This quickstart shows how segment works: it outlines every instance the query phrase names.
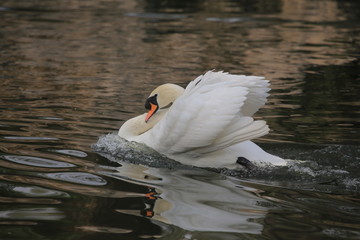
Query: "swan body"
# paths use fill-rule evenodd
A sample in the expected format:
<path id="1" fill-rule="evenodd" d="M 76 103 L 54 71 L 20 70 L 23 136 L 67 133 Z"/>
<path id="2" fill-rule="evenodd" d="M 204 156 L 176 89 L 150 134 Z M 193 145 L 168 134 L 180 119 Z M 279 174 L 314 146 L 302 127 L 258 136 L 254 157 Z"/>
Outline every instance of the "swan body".
<path id="1" fill-rule="evenodd" d="M 118 135 L 130 141 L 140 142 L 173 159 L 185 164 L 201 167 L 228 168 L 237 168 L 237 157 L 244 157 L 253 163 L 261 163 L 277 165 L 286 165 L 286 161 L 279 157 L 267 153 L 250 140 L 267 134 L 269 129 L 265 121 L 252 119 L 252 115 L 265 104 L 269 89 L 269 82 L 262 77 L 238 75 L 234 75 L 222 72 L 209 71 L 189 83 L 186 89 L 174 84 L 164 84 L 155 89 L 148 98 L 145 105 L 149 112 L 138 116 L 127 121 L 121 126 Z"/>

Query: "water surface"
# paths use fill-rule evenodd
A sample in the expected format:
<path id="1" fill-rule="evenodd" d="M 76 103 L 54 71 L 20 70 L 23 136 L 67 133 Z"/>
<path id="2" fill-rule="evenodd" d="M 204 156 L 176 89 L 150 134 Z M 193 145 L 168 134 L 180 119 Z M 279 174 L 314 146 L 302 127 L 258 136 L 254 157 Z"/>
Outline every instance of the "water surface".
<path id="1" fill-rule="evenodd" d="M 300 239 L 356 239 L 360 238 L 359 175 L 359 77 L 359 2 L 325 0 L 217 1 L 152 1 L 140 0 L 118 1 L 107 0 L 91 1 L 4 1 L 0 5 L 0 235 L 1 239 Z M 153 88 L 166 82 L 184 85 L 209 69 L 225 70 L 234 73 L 266 76 L 273 88 L 268 103 L 255 117 L 267 121 L 272 131 L 257 141 L 269 151 L 287 158 L 308 160 L 285 168 L 261 169 L 253 172 L 206 169 L 197 169 L 171 162 L 156 155 L 141 155 L 120 147 L 121 155 L 113 154 L 120 149 L 113 136 L 105 134 L 116 132 L 125 120 L 144 111 L 143 102 Z M 102 136 L 101 146 L 108 146 L 107 151 L 100 152 L 91 147 Z"/>

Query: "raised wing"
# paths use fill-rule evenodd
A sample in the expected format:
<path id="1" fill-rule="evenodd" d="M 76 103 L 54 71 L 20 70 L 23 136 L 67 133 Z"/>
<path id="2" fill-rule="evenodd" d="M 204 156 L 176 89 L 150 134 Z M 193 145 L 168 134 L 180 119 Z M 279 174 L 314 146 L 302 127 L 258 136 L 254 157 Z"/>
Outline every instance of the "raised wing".
<path id="1" fill-rule="evenodd" d="M 266 102 L 269 95 L 267 91 L 270 91 L 269 85 L 270 87 L 269 81 L 264 78 L 265 77 L 256 76 L 234 75 L 222 72 L 218 72 L 208 71 L 207 73 L 198 77 L 193 81 L 189 83 L 185 91 L 186 92 L 191 92 L 195 91 L 203 85 L 206 84 L 212 84 L 221 82 L 236 81 L 242 86 L 248 89 L 248 93 L 242 107 L 241 112 L 243 116 L 251 116 L 259 110 Z"/>
<path id="2" fill-rule="evenodd" d="M 244 76 L 240 79 L 237 75 L 232 75 L 221 72 L 207 72 L 206 74 L 197 78 L 188 85 L 183 95 L 176 100 L 166 115 L 152 130 L 148 140 L 158 147 L 159 152 L 165 152 L 172 154 L 193 151 L 195 154 L 214 151 L 218 150 L 239 142 L 255 138 L 263 135 L 267 133 L 268 129 L 264 121 L 255 121 L 247 115 L 264 103 L 264 100 L 256 100 L 255 96 L 262 93 L 259 89 L 266 93 L 267 82 L 263 83 L 261 78 L 257 78 L 253 83 Z"/>

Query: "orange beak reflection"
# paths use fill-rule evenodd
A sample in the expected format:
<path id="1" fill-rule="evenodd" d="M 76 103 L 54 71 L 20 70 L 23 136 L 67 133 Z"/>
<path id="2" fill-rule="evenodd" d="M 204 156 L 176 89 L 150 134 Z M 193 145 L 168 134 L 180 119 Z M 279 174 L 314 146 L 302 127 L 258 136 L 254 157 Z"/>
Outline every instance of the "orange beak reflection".
<path id="1" fill-rule="evenodd" d="M 145 122 L 149 122 L 148 121 L 153 115 L 157 111 L 158 107 L 156 104 L 150 103 L 151 108 L 150 109 L 147 114 L 146 119 L 145 117 Z"/>

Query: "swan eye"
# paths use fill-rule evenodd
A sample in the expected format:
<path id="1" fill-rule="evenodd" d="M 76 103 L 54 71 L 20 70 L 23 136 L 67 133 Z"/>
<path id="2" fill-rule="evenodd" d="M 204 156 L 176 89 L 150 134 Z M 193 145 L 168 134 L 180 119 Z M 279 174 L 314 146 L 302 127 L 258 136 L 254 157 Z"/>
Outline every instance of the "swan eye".
<path id="1" fill-rule="evenodd" d="M 146 99 L 145 106 L 146 109 L 150 110 L 151 108 L 150 102 L 151 103 L 155 105 L 158 105 L 157 100 L 157 94 L 154 95 Z"/>

